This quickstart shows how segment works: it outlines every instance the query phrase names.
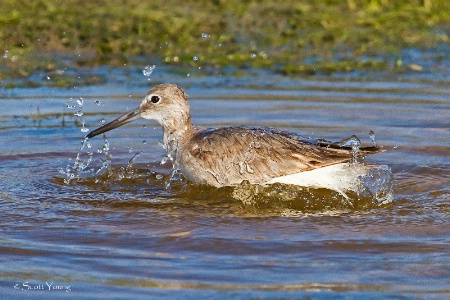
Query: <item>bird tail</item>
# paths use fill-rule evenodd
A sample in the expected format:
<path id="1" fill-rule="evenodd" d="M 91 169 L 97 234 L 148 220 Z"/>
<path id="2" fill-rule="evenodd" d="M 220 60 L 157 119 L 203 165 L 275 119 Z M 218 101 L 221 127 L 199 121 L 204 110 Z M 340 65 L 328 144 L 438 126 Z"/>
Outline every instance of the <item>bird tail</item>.
<path id="1" fill-rule="evenodd" d="M 337 149 L 349 150 L 350 151 L 357 147 L 359 151 L 369 154 L 381 152 L 385 151 L 379 147 L 378 148 L 375 144 L 370 146 L 361 146 L 361 141 L 354 134 L 350 137 L 342 140 L 338 142 L 332 142 L 322 139 L 317 140 L 317 141 L 316 145 L 322 147 Z"/>

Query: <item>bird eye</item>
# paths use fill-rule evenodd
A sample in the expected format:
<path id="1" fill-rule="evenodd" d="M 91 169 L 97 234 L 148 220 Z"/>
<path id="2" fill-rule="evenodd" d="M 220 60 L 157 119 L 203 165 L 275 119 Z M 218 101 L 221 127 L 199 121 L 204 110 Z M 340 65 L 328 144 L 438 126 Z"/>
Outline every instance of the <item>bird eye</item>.
<path id="1" fill-rule="evenodd" d="M 155 95 L 151 97 L 151 102 L 154 103 L 158 103 L 160 101 L 160 97 Z"/>

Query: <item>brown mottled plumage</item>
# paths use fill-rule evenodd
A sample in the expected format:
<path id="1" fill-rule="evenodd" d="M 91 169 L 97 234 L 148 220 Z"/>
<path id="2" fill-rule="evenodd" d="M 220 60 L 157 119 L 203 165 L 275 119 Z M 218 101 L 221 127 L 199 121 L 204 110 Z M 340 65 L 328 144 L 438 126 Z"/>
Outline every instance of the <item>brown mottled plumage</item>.
<path id="1" fill-rule="evenodd" d="M 161 84 L 150 90 L 138 108 L 99 128 L 88 134 L 88 138 L 92 137 L 132 121 L 140 118 L 153 119 L 159 122 L 164 130 L 164 145 L 175 167 L 181 170 L 184 176 L 195 183 L 211 185 L 216 187 L 237 185 L 245 180 L 255 184 L 262 184 L 278 177 L 312 170 L 349 161 L 353 157 L 348 148 L 343 148 L 338 144 L 333 144 L 323 140 L 315 140 L 267 127 L 225 127 L 214 129 L 207 129 L 195 126 L 191 124 L 190 112 L 186 94 L 179 86 L 172 84 Z M 378 151 L 373 146 L 370 151 Z"/>

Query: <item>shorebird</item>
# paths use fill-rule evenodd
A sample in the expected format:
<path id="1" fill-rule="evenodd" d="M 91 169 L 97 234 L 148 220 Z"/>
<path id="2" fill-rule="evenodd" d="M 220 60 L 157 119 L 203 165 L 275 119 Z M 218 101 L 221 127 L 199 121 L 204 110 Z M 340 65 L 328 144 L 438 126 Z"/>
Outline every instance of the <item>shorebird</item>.
<path id="1" fill-rule="evenodd" d="M 186 178 L 194 183 L 218 187 L 238 185 L 245 181 L 251 184 L 263 184 L 281 183 L 341 189 L 345 189 L 352 185 L 353 176 L 348 176 L 348 162 L 352 160 L 353 153 L 350 146 L 344 146 L 340 143 L 332 143 L 322 139 L 309 138 L 268 127 L 259 127 L 239 126 L 215 128 L 205 128 L 192 125 L 188 100 L 188 96 L 182 88 L 174 84 L 161 84 L 151 89 L 147 94 L 138 108 L 89 133 L 86 137 L 90 138 L 141 118 L 155 120 L 162 126 L 164 133 L 163 145 L 175 169 L 179 169 Z M 378 152 L 378 148 L 373 147 L 360 148 L 362 153 Z"/>

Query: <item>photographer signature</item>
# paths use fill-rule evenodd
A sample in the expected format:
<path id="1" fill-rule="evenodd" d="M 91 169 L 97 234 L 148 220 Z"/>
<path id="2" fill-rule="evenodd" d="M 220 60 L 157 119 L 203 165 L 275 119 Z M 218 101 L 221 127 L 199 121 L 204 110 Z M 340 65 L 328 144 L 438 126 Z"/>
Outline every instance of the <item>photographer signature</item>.
<path id="1" fill-rule="evenodd" d="M 71 292 L 71 286 L 69 285 L 54 284 L 54 282 L 48 282 L 36 284 L 31 283 L 27 281 L 20 284 L 19 283 L 14 285 L 14 289 L 19 290 L 25 291 L 38 290 L 59 291 Z"/>

